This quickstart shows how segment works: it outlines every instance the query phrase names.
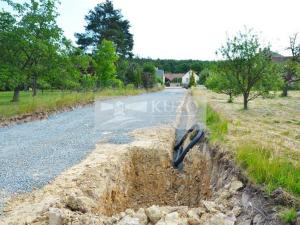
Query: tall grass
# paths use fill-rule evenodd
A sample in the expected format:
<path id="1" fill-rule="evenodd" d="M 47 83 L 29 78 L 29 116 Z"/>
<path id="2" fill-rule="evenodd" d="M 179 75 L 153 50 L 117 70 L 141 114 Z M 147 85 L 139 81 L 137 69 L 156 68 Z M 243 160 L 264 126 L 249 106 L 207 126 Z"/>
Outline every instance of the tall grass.
<path id="1" fill-rule="evenodd" d="M 59 91 L 50 91 L 38 92 L 38 96 L 32 97 L 32 92 L 20 92 L 20 101 L 16 103 L 11 102 L 13 94 L 12 92 L 0 92 L 0 119 L 3 119 L 11 117 L 16 116 L 38 112 L 44 112 L 58 110 L 67 107 L 71 107 L 80 104 L 84 104 L 95 101 L 93 99 L 102 99 L 115 96 L 121 96 L 136 95 L 150 91 L 157 91 L 162 89 L 160 88 L 150 89 L 150 90 L 130 88 L 124 88 L 120 89 L 105 89 L 101 91 L 97 92 L 81 92 Z"/>
<path id="2" fill-rule="evenodd" d="M 238 147 L 236 156 L 237 160 L 242 167 L 245 168 L 248 174 L 253 180 L 259 184 L 265 185 L 268 192 L 271 192 L 277 188 L 281 187 L 287 191 L 296 195 L 296 196 L 300 196 L 300 165 L 293 165 L 287 158 L 274 155 L 272 151 L 261 146 L 250 144 L 245 144 Z"/>
<path id="3" fill-rule="evenodd" d="M 224 141 L 225 137 L 225 136 L 228 132 L 228 121 L 224 118 L 221 116 L 208 105 L 207 104 L 206 111 L 206 124 L 209 129 L 211 134 L 210 139 L 212 141 Z"/>

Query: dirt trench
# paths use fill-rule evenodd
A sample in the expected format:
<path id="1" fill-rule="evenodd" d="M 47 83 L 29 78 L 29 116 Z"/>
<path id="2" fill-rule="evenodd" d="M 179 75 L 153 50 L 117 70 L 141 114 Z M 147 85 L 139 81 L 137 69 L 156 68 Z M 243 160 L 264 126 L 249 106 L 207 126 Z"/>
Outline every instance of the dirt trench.
<path id="1" fill-rule="evenodd" d="M 202 199 L 209 199 L 212 195 L 210 184 L 211 177 L 208 170 L 209 168 L 207 162 L 200 157 L 190 157 L 189 161 L 182 172 L 175 169 L 171 166 L 171 160 L 170 155 L 171 149 L 167 151 L 157 151 L 154 149 L 143 149 L 135 148 L 130 151 L 128 159 L 123 169 L 126 186 L 126 190 L 124 193 L 120 188 L 124 190 L 124 186 L 118 185 L 112 190 L 108 190 L 104 198 L 105 209 L 101 212 L 107 215 L 112 215 L 124 211 L 129 208 L 133 209 L 146 208 L 153 205 L 168 206 L 181 206 L 198 207 Z"/>
<path id="2" fill-rule="evenodd" d="M 124 213 L 131 209 L 135 211 L 148 208 L 154 205 L 161 207 L 171 207 L 173 212 L 185 206 L 186 212 L 179 214 L 187 221 L 188 209 L 197 209 L 197 223 L 184 223 L 185 225 L 208 224 L 224 224 L 217 221 L 222 221 L 226 224 L 262 224 L 280 224 L 269 202 L 264 200 L 263 193 L 247 187 L 247 180 L 242 177 L 234 165 L 230 155 L 210 146 L 206 143 L 195 146 L 185 158 L 183 171 L 179 171 L 173 168 L 171 162 L 175 140 L 175 129 L 171 127 L 157 127 L 149 129 L 138 130 L 132 133 L 135 140 L 131 144 L 117 145 L 106 143 L 99 143 L 94 151 L 82 162 L 63 173 L 50 184 L 41 189 L 25 195 L 16 197 L 9 202 L 5 210 L 5 214 L 0 219 L 0 224 L 10 225 L 23 224 L 45 225 L 90 224 L 112 225 L 121 223 Z M 249 202 L 258 207 L 264 213 L 257 212 L 249 207 Z M 157 223 L 149 222 L 145 223 L 137 223 L 143 225 L 152 225 Z M 131 212 L 130 216 L 134 216 Z"/>

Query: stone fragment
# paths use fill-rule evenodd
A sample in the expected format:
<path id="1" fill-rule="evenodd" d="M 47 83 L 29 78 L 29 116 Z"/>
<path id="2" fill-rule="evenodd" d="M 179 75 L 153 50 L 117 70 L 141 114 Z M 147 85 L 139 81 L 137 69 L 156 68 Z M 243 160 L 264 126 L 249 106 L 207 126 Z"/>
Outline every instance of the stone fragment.
<path id="1" fill-rule="evenodd" d="M 49 208 L 49 225 L 62 225 L 63 223 L 62 213 L 61 213 L 60 209 L 54 208 Z"/>
<path id="2" fill-rule="evenodd" d="M 148 223 L 148 218 L 146 214 L 144 209 L 142 208 L 141 208 L 135 213 L 135 217 L 139 219 L 140 225 L 147 225 Z"/>
<path id="3" fill-rule="evenodd" d="M 208 212 L 213 213 L 217 212 L 216 208 L 218 207 L 216 205 L 215 202 L 209 201 L 204 201 L 203 199 L 202 203 Z"/>
<path id="4" fill-rule="evenodd" d="M 206 222 L 205 225 L 234 225 L 236 220 L 236 218 L 234 217 L 229 217 L 222 213 L 218 213 L 214 215 L 209 219 L 210 220 Z"/>
<path id="5" fill-rule="evenodd" d="M 244 185 L 243 184 L 242 182 L 238 181 L 232 181 L 230 185 L 230 189 L 229 189 L 231 193 L 234 193 L 242 189 Z"/>
<path id="6" fill-rule="evenodd" d="M 66 202 L 66 206 L 72 210 L 73 211 L 79 211 L 83 213 L 90 212 L 92 207 L 93 209 L 95 206 L 95 204 L 92 199 L 88 198 L 89 197 L 81 196 L 79 197 L 75 195 L 71 194 L 72 195 L 69 195 Z"/>
<path id="7" fill-rule="evenodd" d="M 146 211 L 145 211 L 147 216 L 151 222 L 155 224 L 161 219 L 162 215 L 162 213 L 159 207 L 154 205 L 146 209 Z"/>
<path id="8" fill-rule="evenodd" d="M 121 219 L 117 224 L 118 225 L 139 225 L 139 219 L 134 217 L 132 217 L 128 215 L 127 215 Z"/>

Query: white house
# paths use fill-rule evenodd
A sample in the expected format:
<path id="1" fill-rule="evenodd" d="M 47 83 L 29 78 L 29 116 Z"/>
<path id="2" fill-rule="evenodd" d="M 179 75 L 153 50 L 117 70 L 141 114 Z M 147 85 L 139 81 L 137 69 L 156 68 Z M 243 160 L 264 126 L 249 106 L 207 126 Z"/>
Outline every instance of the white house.
<path id="1" fill-rule="evenodd" d="M 187 72 L 182 78 L 182 86 L 184 87 L 188 87 L 190 80 L 191 76 L 194 75 L 196 84 L 197 84 L 199 80 L 199 76 L 193 71 L 191 70 Z"/>

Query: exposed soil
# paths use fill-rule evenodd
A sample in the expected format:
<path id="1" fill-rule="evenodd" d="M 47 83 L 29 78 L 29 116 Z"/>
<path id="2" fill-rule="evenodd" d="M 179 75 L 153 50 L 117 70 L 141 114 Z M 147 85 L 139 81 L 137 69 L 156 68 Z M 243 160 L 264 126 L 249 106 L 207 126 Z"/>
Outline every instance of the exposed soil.
<path id="1" fill-rule="evenodd" d="M 175 224 L 179 225 L 218 224 L 280 224 L 277 218 L 273 203 L 263 197 L 261 193 L 252 188 L 244 188 L 247 181 L 233 165 L 230 155 L 215 148 L 210 148 L 206 143 L 195 147 L 191 151 L 185 160 L 185 165 L 182 173 L 172 168 L 171 162 L 174 143 L 175 131 L 172 127 L 158 127 L 153 129 L 138 130 L 133 133 L 135 141 L 129 144 L 119 145 L 104 143 L 99 143 L 94 151 L 82 162 L 62 174 L 52 183 L 42 189 L 26 195 L 16 197 L 9 202 L 5 210 L 5 214 L 0 220 L 0 224 L 49 224 L 54 225 L 77 224 L 99 224 L 110 225 L 114 224 L 123 225 L 127 224 L 138 225 L 156 224 L 161 225 Z M 160 218 L 155 219 L 158 213 Z"/>

